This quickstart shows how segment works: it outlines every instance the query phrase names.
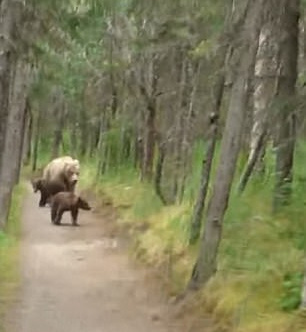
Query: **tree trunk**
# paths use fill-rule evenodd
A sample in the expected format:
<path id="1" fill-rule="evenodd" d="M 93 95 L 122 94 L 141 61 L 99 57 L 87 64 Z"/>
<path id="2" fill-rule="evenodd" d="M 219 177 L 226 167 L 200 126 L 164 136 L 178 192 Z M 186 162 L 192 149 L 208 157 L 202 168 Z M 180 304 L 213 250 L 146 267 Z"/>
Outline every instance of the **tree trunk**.
<path id="1" fill-rule="evenodd" d="M 88 119 L 85 106 L 84 104 L 82 108 L 80 111 L 80 121 L 81 139 L 79 149 L 80 149 L 79 152 L 81 156 L 85 156 L 87 150 L 88 144 L 88 122 L 87 124 Z"/>
<path id="2" fill-rule="evenodd" d="M 159 145 L 158 153 L 158 157 L 155 174 L 155 182 L 154 180 L 155 187 L 155 191 L 157 195 L 160 199 L 163 204 L 166 205 L 168 204 L 167 200 L 164 195 L 162 189 L 161 185 L 162 181 L 163 169 L 166 152 L 165 149 L 165 144 L 161 143 Z"/>
<path id="3" fill-rule="evenodd" d="M 141 178 L 150 181 L 152 180 L 153 172 L 153 167 L 155 150 L 156 132 L 155 124 L 156 118 L 156 92 L 158 79 L 156 71 L 157 59 L 153 54 L 150 64 L 149 68 L 150 80 L 150 87 L 148 88 L 145 86 L 144 81 L 140 84 L 139 88 L 141 93 L 144 98 L 146 104 L 145 121 L 145 128 L 144 133 L 145 137 L 144 142 L 144 147 L 142 165 L 142 173 Z"/>
<path id="4" fill-rule="evenodd" d="M 278 70 L 278 49 L 279 39 L 278 37 L 280 12 L 284 8 L 274 1 L 271 1 L 267 3 L 263 19 L 264 22 L 260 32 L 258 49 L 256 59 L 254 78 L 253 113 L 253 123 L 250 141 L 250 150 L 247 164 L 240 180 L 238 191 L 243 192 L 254 169 L 259 170 L 263 168 L 263 158 L 260 158 L 262 152 L 264 152 L 265 136 L 268 135 L 268 122 L 271 118 L 271 103 L 275 95 L 277 70 Z"/>
<path id="5" fill-rule="evenodd" d="M 32 116 L 30 108 L 30 104 L 28 100 L 27 100 L 25 125 L 25 129 L 23 141 L 22 154 L 22 161 L 24 165 L 29 165 L 29 164 L 31 160 L 31 156 L 32 150 L 31 151 L 32 137 Z"/>
<path id="6" fill-rule="evenodd" d="M 201 70 L 201 64 L 199 63 L 194 68 L 195 72 L 191 70 L 191 65 L 189 66 L 188 77 L 189 84 L 190 86 L 185 93 L 187 99 L 189 97 L 188 108 L 186 104 L 186 109 L 185 114 L 183 120 L 183 129 L 182 136 L 181 153 L 182 157 L 181 170 L 182 175 L 180 183 L 178 195 L 178 199 L 179 203 L 182 203 L 184 197 L 186 180 L 190 169 L 190 164 L 192 149 L 192 143 L 191 141 L 194 125 L 193 121 L 195 116 L 194 110 L 194 106 L 196 94 L 197 89 Z"/>
<path id="7" fill-rule="evenodd" d="M 0 106 L 1 104 L 0 113 L 0 173 L 4 156 L 5 137 L 6 135 L 7 125 L 8 109 L 11 77 L 10 76 L 13 71 L 16 59 L 16 53 L 14 48 L 15 38 L 14 34 L 16 26 L 19 22 L 21 17 L 22 7 L 21 2 L 8 0 L 3 0 L 0 4 L 0 29 L 2 37 L 0 40 Z"/>
<path id="8" fill-rule="evenodd" d="M 256 137 L 256 143 L 255 150 L 252 151 L 251 158 L 249 157 L 246 167 L 240 179 L 240 181 L 238 187 L 238 193 L 242 193 L 246 187 L 248 181 L 252 173 L 257 162 L 263 154 L 264 148 L 265 150 L 265 145 L 266 131 L 265 131 L 261 133 L 259 137 Z"/>
<path id="9" fill-rule="evenodd" d="M 218 132 L 218 119 L 219 107 L 215 108 L 218 113 L 212 113 L 211 126 L 211 136 L 209 140 L 205 157 L 203 161 L 201 180 L 198 196 L 193 211 L 191 222 L 190 236 L 189 243 L 191 244 L 195 243 L 198 239 L 200 235 L 201 226 L 202 222 L 202 217 L 206 199 L 211 170 L 211 167 L 214 155 Z M 220 84 L 220 103 L 222 98 L 224 83 L 224 75 L 223 77 L 223 82 L 219 82 Z"/>
<path id="10" fill-rule="evenodd" d="M 143 170 L 144 178 L 148 180 L 152 180 L 153 171 L 153 167 L 155 147 L 155 127 L 156 107 L 155 98 L 153 98 L 149 103 L 147 106 L 146 123 L 146 134 L 145 145 L 143 160 Z"/>
<path id="11" fill-rule="evenodd" d="M 180 184 L 180 180 L 183 176 L 182 171 L 183 155 L 182 157 L 183 134 L 184 120 L 187 103 L 187 95 L 186 91 L 187 87 L 187 71 L 188 61 L 182 48 L 177 51 L 180 55 L 180 62 L 176 65 L 179 66 L 180 70 L 179 86 L 177 100 L 176 122 L 175 126 L 174 149 L 174 159 L 172 172 L 173 174 L 173 182 L 172 187 L 171 200 L 177 201 Z"/>
<path id="12" fill-rule="evenodd" d="M 62 133 L 64 128 L 66 111 L 65 108 L 64 102 L 62 102 L 57 105 L 56 114 L 56 121 L 55 125 L 53 142 L 52 147 L 51 159 L 55 159 L 59 156 L 61 141 L 62 143 Z"/>
<path id="13" fill-rule="evenodd" d="M 250 0 L 245 22 L 242 32 L 240 36 L 242 45 L 239 65 L 237 69 L 237 75 L 232 90 L 231 98 L 221 145 L 220 160 L 217 169 L 216 176 L 211 199 L 208 206 L 205 229 L 202 238 L 197 260 L 192 272 L 191 279 L 187 289 L 197 289 L 208 281 L 216 271 L 217 265 L 217 256 L 222 234 L 222 227 L 224 215 L 227 208 L 232 182 L 240 147 L 240 140 L 243 128 L 245 109 L 248 97 L 247 95 L 250 78 L 254 69 L 254 64 L 258 38 L 263 0 Z"/>
<path id="14" fill-rule="evenodd" d="M 210 125 L 211 125 L 208 145 L 204 156 L 200 186 L 196 202 L 193 210 L 193 214 L 191 219 L 189 243 L 192 244 L 196 242 L 200 236 L 201 227 L 208 186 L 210 178 L 212 163 L 215 151 L 215 147 L 218 136 L 218 122 L 220 114 L 220 109 L 224 92 L 226 60 L 229 48 L 229 42 L 230 42 L 226 36 L 227 31 L 231 24 L 231 15 L 228 13 L 225 25 L 225 29 L 219 41 L 219 45 L 217 65 L 218 71 L 213 90 L 212 111 L 210 115 Z M 231 8 L 229 8 L 229 13 L 231 12 Z"/>
<path id="15" fill-rule="evenodd" d="M 281 206 L 290 202 L 291 192 L 292 174 L 293 162 L 296 134 L 296 118 L 294 101 L 296 94 L 295 87 L 297 76 L 298 40 L 299 0 L 283 0 L 281 6 L 282 9 L 280 21 L 280 57 L 279 61 L 280 65 L 279 70 L 278 85 L 276 99 L 279 106 L 278 121 L 279 122 L 276 139 L 276 179 L 274 199 L 274 208 L 277 209 Z"/>
<path id="16" fill-rule="evenodd" d="M 72 123 L 70 129 L 70 150 L 72 155 L 75 156 L 77 153 L 77 121 L 75 115 L 72 118 Z"/>
<path id="17" fill-rule="evenodd" d="M 22 167 L 23 161 L 23 155 L 24 141 L 26 140 L 25 133 L 26 133 L 27 121 L 29 110 L 28 108 L 29 106 L 27 97 L 25 97 L 24 106 L 24 110 L 22 122 L 21 127 L 21 136 L 19 144 L 18 159 L 18 161 L 15 173 L 15 183 L 14 183 L 16 186 L 19 182 L 20 176 L 20 172 Z M 27 79 L 27 77 L 24 78 Z M 24 92 L 27 93 L 27 91 Z M 19 101 L 22 102 L 22 100 Z M 22 105 L 19 106 L 22 107 Z"/>
<path id="18" fill-rule="evenodd" d="M 99 178 L 101 174 L 103 174 L 102 169 L 103 171 L 103 164 L 104 160 L 103 157 L 104 157 L 103 153 L 105 142 L 104 143 L 105 125 L 105 114 L 104 112 L 100 114 L 99 129 L 99 137 L 98 141 L 97 150 L 99 154 L 98 158 L 97 173 L 97 178 Z"/>
<path id="19" fill-rule="evenodd" d="M 137 135 L 134 140 L 134 147 L 135 151 L 134 160 L 134 165 L 135 169 L 140 169 L 140 171 L 142 167 L 143 153 L 144 149 L 143 144 L 143 138 L 138 135 Z"/>
<path id="20" fill-rule="evenodd" d="M 41 108 L 38 112 L 36 120 L 36 124 L 33 147 L 33 152 L 32 167 L 32 171 L 36 171 L 37 167 L 38 155 L 39 146 L 40 136 L 41 127 L 43 114 Z"/>
<path id="21" fill-rule="evenodd" d="M 23 127 L 25 123 L 24 119 L 26 106 L 26 98 L 28 74 L 27 69 L 21 61 L 16 64 L 15 72 L 13 76 L 13 84 L 11 85 L 12 93 L 10 94 L 9 105 L 9 112 L 7 120 L 7 124 L 3 154 L 2 166 L 0 176 L 0 227 L 3 227 L 6 223 L 10 206 L 11 196 L 14 185 L 17 181 L 18 171 L 21 155 L 21 150 L 23 135 Z"/>

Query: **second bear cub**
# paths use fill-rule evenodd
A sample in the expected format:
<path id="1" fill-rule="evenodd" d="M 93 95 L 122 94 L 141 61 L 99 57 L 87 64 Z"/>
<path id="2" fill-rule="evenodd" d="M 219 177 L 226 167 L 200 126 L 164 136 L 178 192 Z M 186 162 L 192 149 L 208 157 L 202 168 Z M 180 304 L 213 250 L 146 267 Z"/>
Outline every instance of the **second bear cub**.
<path id="1" fill-rule="evenodd" d="M 78 214 L 78 209 L 88 210 L 92 210 L 87 201 L 73 193 L 69 192 L 60 192 L 52 197 L 51 202 L 51 219 L 52 223 L 56 225 L 60 225 L 63 213 L 66 211 L 71 211 L 71 218 L 73 226 L 78 226 L 77 220 Z"/>
<path id="2" fill-rule="evenodd" d="M 51 181 L 47 182 L 47 181 L 41 178 L 37 178 L 37 179 L 32 180 L 32 184 L 34 193 L 35 193 L 40 190 L 41 196 L 39 203 L 39 207 L 44 207 L 49 201 L 50 197 L 58 193 L 63 191 L 67 191 L 67 189 L 65 185 L 59 181 Z"/>

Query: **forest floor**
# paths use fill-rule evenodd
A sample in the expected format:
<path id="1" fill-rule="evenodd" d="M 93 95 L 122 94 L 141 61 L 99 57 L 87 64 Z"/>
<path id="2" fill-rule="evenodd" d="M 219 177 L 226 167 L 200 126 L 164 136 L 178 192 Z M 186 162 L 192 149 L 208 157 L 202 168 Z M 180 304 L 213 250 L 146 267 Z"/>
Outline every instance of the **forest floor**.
<path id="1" fill-rule="evenodd" d="M 112 206 L 90 211 L 80 211 L 79 218 L 80 227 L 72 227 L 69 214 L 65 212 L 61 226 L 53 226 L 50 221 L 50 208 L 38 208 L 39 195 L 34 195 L 29 187 L 23 206 L 20 268 L 21 278 L 20 286 L 15 300 L 8 312 L 4 323 L 6 332 L 118 332 L 155 332 L 178 331 L 187 332 L 191 330 L 212 331 L 209 321 L 205 322 L 189 319 L 176 319 L 172 313 L 169 302 L 161 284 L 150 275 L 150 271 L 140 266 L 130 259 L 128 252 L 128 242 L 116 234 L 116 214 Z"/>

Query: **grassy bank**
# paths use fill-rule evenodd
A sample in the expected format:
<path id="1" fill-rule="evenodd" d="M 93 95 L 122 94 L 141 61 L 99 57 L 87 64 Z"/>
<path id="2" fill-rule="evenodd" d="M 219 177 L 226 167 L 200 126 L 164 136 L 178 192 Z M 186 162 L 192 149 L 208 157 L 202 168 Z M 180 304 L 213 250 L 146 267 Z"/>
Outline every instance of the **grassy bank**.
<path id="1" fill-rule="evenodd" d="M 252 180 L 242 198 L 233 193 L 225 221 L 223 238 L 219 256 L 219 269 L 216 276 L 203 291 L 194 308 L 199 314 L 208 312 L 218 320 L 221 330 L 228 331 L 259 332 L 284 331 L 300 332 L 306 331 L 304 318 L 297 311 L 300 299 L 300 290 L 302 279 L 304 252 L 306 245 L 304 174 L 305 146 L 299 146 L 296 153 L 294 192 L 293 204 L 277 215 L 271 214 L 271 201 L 273 190 L 273 154 L 269 156 L 265 181 Z M 189 221 L 192 209 L 193 196 L 189 195 L 182 204 L 164 207 L 154 193 L 151 186 L 140 182 L 136 173 L 131 169 L 124 167 L 112 174 L 102 177 L 98 184 L 95 180 L 95 164 L 83 163 L 82 174 L 83 185 L 92 184 L 98 194 L 110 197 L 113 204 L 120 212 L 119 224 L 128 225 L 133 234 L 134 243 L 133 254 L 145 263 L 155 267 L 167 283 L 170 294 L 176 294 L 182 290 L 188 279 L 198 250 L 197 245 L 190 247 L 187 242 Z M 189 193 L 196 192 L 200 171 L 200 159 L 196 161 L 192 179 L 189 179 Z M 236 188 L 236 181 L 233 190 Z"/>
<path id="2" fill-rule="evenodd" d="M 0 232 L 0 331 L 3 331 L 3 327 L 1 323 L 3 320 L 4 311 L 10 303 L 14 297 L 15 291 L 18 284 L 18 279 L 19 273 L 18 269 L 19 263 L 18 261 L 19 257 L 19 242 L 20 228 L 21 212 L 22 200 L 24 195 L 25 189 L 23 184 L 21 184 L 15 188 L 13 195 L 8 224 L 7 224 L 5 232 Z"/>

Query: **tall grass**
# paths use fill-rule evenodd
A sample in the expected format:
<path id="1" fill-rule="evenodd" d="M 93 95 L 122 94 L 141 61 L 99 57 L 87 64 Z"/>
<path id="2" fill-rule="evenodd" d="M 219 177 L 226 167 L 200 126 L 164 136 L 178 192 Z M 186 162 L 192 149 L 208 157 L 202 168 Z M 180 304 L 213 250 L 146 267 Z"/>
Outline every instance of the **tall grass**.
<path id="1" fill-rule="evenodd" d="M 19 247 L 20 227 L 21 213 L 22 201 L 25 189 L 23 184 L 19 184 L 14 190 L 10 209 L 8 222 L 4 231 L 0 233 L 0 331 L 4 331 L 2 325 L 4 312 L 13 299 L 18 282 L 19 273 L 18 269 L 19 263 Z"/>
<path id="2" fill-rule="evenodd" d="M 238 165 L 229 206 L 225 218 L 222 241 L 218 258 L 218 272 L 203 291 L 203 295 L 198 306 L 203 313 L 209 311 L 219 322 L 221 327 L 227 330 L 234 327 L 235 331 L 251 332 L 290 331 L 295 332 L 306 331 L 302 324 L 300 329 L 297 324 L 298 319 L 295 314 L 300 300 L 301 279 L 304 269 L 303 262 L 306 245 L 306 232 L 305 213 L 306 195 L 305 191 L 306 177 L 305 167 L 306 161 L 306 144 L 300 141 L 296 149 L 295 160 L 292 204 L 277 214 L 272 214 L 272 202 L 274 183 L 274 153 L 272 149 L 268 150 L 265 176 L 260 178 L 254 176 L 241 197 L 236 192 L 238 180 L 246 160 L 245 155 L 240 158 Z M 198 244 L 191 247 L 188 244 L 189 223 L 193 205 L 199 185 L 204 147 L 203 142 L 198 142 L 194 149 L 191 172 L 188 177 L 183 204 L 164 207 L 150 184 L 140 182 L 137 172 L 129 165 L 120 165 L 110 170 L 97 181 L 96 176 L 97 160 L 91 159 L 82 161 L 81 186 L 90 186 L 95 188 L 97 193 L 111 197 L 114 205 L 120 212 L 120 223 L 129 224 L 134 233 L 134 255 L 144 262 L 157 268 L 169 285 L 169 293 L 178 294 L 186 284 L 198 251 Z M 214 179 L 217 159 L 214 162 L 209 194 L 211 190 L 211 184 Z M 147 225 L 140 233 L 138 225 Z"/>

